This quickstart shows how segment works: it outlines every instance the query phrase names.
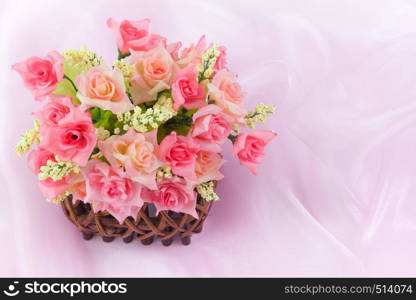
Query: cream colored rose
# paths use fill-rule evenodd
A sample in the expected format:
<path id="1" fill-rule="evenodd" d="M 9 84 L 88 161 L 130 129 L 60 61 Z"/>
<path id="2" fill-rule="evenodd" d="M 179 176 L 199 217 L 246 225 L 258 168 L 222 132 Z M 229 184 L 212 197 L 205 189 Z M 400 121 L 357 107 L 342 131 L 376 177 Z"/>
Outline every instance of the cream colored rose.
<path id="1" fill-rule="evenodd" d="M 144 134 L 138 133 L 131 128 L 127 133 L 121 136 L 116 135 L 112 136 L 104 141 L 99 142 L 99 147 L 105 158 L 109 161 L 112 166 L 125 168 L 127 175 L 135 181 L 142 183 L 152 189 L 156 189 L 156 170 L 161 164 L 155 154 L 155 144 L 146 138 Z"/>
<path id="2" fill-rule="evenodd" d="M 170 88 L 174 75 L 178 69 L 171 56 L 162 44 L 148 51 L 132 52 L 132 54 L 129 58 L 129 62 L 134 66 L 134 75 L 132 79 L 133 85 L 131 89 L 132 94 L 135 104 L 145 102 L 150 100 L 154 100 L 156 96 L 159 92 Z"/>

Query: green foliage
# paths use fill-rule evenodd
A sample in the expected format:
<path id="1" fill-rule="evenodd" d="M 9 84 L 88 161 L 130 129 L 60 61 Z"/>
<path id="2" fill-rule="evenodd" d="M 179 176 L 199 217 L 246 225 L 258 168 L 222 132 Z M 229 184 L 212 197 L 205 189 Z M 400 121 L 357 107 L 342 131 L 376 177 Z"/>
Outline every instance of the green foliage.
<path id="1" fill-rule="evenodd" d="M 228 137 L 229 140 L 234 144 L 238 137 L 237 135 L 230 134 Z"/>
<path id="2" fill-rule="evenodd" d="M 63 67 L 64 71 L 64 77 L 62 81 L 58 85 L 54 92 L 55 94 L 71 96 L 75 105 L 80 103 L 76 96 L 77 89 L 74 83 L 77 76 L 93 67 L 102 64 L 102 58 L 97 56 L 96 54 L 83 47 L 79 50 L 71 49 L 62 52 L 64 59 Z"/>
<path id="3" fill-rule="evenodd" d="M 156 99 L 158 99 L 162 96 L 165 96 L 167 98 L 172 98 L 171 91 L 171 89 L 166 89 L 164 90 L 163 90 L 159 92 L 158 93 L 156 97 Z"/>
<path id="4" fill-rule="evenodd" d="M 79 104 L 80 102 L 76 95 L 76 92 L 74 88 L 71 83 L 67 79 L 63 79 L 62 81 L 58 83 L 56 88 L 54 92 L 53 93 L 55 94 L 67 96 L 71 96 L 73 100 L 74 104 Z"/>
<path id="5" fill-rule="evenodd" d="M 83 64 L 73 64 L 72 62 L 64 61 L 64 74 L 72 80 L 75 80 L 76 77 L 87 69 Z"/>
<path id="6" fill-rule="evenodd" d="M 104 110 L 100 108 L 96 107 L 93 107 L 88 110 L 91 112 L 92 119 L 95 127 L 97 128 L 102 127 L 107 130 L 114 133 L 114 129 L 122 127 L 122 125 L 115 114 L 108 110 Z"/>
<path id="7" fill-rule="evenodd" d="M 158 129 L 157 136 L 157 140 L 159 144 L 163 139 L 165 137 L 174 131 L 179 135 L 186 136 L 191 128 L 192 124 L 192 117 L 188 115 L 184 114 L 178 114 L 178 115 L 172 118 L 165 123 L 159 126 Z"/>
<path id="8" fill-rule="evenodd" d="M 130 53 L 124 53 L 126 54 L 121 53 L 120 49 L 118 49 L 118 60 L 120 60 L 126 57 L 130 56 Z"/>
<path id="9" fill-rule="evenodd" d="M 194 109 L 188 110 L 183 107 L 182 106 L 181 111 L 182 113 L 187 116 L 192 117 L 196 111 L 199 109 Z"/>
<path id="10" fill-rule="evenodd" d="M 153 101 L 144 102 L 140 104 L 139 103 L 140 109 L 141 107 L 144 111 L 145 110 L 149 108 L 152 108 L 155 104 L 158 101 L 156 100 L 151 100 Z"/>

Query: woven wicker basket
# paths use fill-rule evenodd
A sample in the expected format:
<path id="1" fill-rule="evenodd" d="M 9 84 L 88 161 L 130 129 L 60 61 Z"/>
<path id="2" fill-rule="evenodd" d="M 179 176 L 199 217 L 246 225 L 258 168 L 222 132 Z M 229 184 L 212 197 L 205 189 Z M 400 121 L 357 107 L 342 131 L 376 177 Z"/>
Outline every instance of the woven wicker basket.
<path id="1" fill-rule="evenodd" d="M 117 237 L 122 237 L 124 242 L 128 243 L 137 237 L 143 245 L 151 245 L 155 239 L 160 239 L 163 245 L 168 246 L 173 242 L 175 236 L 179 236 L 182 244 L 189 245 L 191 241 L 191 235 L 202 231 L 203 224 L 211 208 L 212 202 L 208 202 L 198 195 L 196 209 L 199 218 L 197 219 L 187 214 L 168 211 L 161 211 L 156 217 L 154 208 L 151 204 L 145 203 L 139 213 L 136 219 L 128 218 L 121 225 L 111 214 L 104 212 L 94 213 L 90 205 L 80 201 L 73 201 L 72 196 L 68 196 L 62 203 L 62 207 L 65 214 L 72 223 L 77 226 L 82 233 L 84 239 L 89 240 L 96 234 L 102 237 L 104 242 L 111 242 Z"/>

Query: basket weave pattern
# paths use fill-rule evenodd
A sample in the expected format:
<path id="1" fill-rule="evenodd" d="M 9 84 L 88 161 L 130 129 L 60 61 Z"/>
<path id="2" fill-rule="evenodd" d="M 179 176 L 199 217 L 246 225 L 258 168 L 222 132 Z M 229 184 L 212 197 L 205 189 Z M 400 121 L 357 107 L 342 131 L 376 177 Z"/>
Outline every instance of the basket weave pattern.
<path id="1" fill-rule="evenodd" d="M 156 216 L 151 206 L 147 202 L 143 205 L 135 220 L 132 217 L 128 218 L 121 224 L 111 215 L 106 212 L 102 212 L 94 213 L 90 205 L 79 201 L 73 201 L 72 196 L 68 196 L 61 204 L 65 214 L 72 223 L 82 232 L 84 239 L 89 240 L 96 234 L 100 235 L 105 242 L 111 242 L 117 237 L 122 237 L 124 242 L 128 243 L 137 237 L 143 245 L 151 245 L 155 239 L 160 239 L 163 245 L 168 246 L 173 242 L 175 236 L 179 236 L 183 245 L 190 245 L 192 234 L 201 232 L 203 224 L 211 208 L 212 202 L 208 202 L 198 195 L 196 209 L 199 218 L 197 219 L 187 214 L 168 211 L 162 211 Z"/>

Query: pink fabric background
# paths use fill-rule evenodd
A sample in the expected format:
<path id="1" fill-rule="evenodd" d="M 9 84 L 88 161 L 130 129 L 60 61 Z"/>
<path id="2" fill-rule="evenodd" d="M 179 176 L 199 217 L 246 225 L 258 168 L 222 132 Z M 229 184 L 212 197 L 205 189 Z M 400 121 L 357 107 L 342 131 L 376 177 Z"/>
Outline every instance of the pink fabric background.
<path id="1" fill-rule="evenodd" d="M 70 1 L 0 1 L 0 8 L 0 192 L 0 276 L 416 276 L 416 188 L 415 183 L 416 157 L 416 1 L 253 1 Z M 248 95 L 247 104 L 251 108 L 261 101 L 277 105 L 277 114 L 265 126 L 279 132 L 279 137 L 270 144 L 266 161 L 256 178 L 232 160 L 222 168 L 227 178 L 220 183 L 219 193 L 222 200 L 216 203 L 202 234 L 195 236 L 190 247 L 177 244 L 167 248 L 157 244 L 145 248 L 136 242 L 125 245 L 120 241 L 106 244 L 97 239 L 85 243 L 74 227 L 64 217 L 60 209 L 44 200 L 37 188 L 36 179 L 12 149 L 19 135 L 32 125 L 30 113 L 39 107 L 16 74 L 9 69 L 11 64 L 32 55 L 42 56 L 52 49 L 63 50 L 84 45 L 100 53 L 110 62 L 115 58 L 115 41 L 105 22 L 109 16 L 119 19 L 152 18 L 152 29 L 173 41 L 180 40 L 187 43 L 197 40 L 203 32 L 209 39 L 228 46 L 230 67 L 238 73 Z"/>

